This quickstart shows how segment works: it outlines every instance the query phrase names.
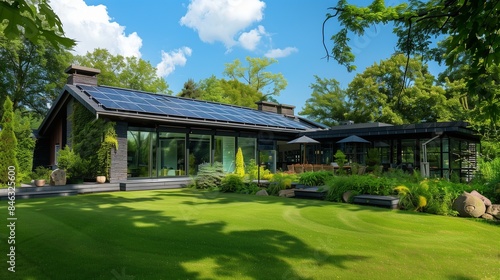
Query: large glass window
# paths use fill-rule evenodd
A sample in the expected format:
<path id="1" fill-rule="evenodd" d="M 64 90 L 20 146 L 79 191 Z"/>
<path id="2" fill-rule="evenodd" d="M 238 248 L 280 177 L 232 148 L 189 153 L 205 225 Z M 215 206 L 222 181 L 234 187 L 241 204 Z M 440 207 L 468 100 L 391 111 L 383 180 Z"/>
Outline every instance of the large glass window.
<path id="1" fill-rule="evenodd" d="M 127 134 L 128 147 L 127 156 L 127 171 L 129 177 L 156 177 L 156 133 L 148 131 L 128 131 Z"/>
<path id="2" fill-rule="evenodd" d="M 214 158 L 214 162 L 222 162 L 224 172 L 229 173 L 234 172 L 235 168 L 235 137 L 225 136 L 215 136 L 215 145 Z"/>
<path id="3" fill-rule="evenodd" d="M 159 176 L 179 176 L 186 175 L 185 157 L 186 143 L 186 134 L 182 133 L 175 133 L 161 132 L 159 138 L 159 152 L 160 150 L 159 159 Z"/>
<path id="4" fill-rule="evenodd" d="M 242 149 L 245 166 L 248 166 L 251 160 L 257 161 L 256 160 L 256 155 L 257 145 L 256 138 L 239 137 L 238 140 L 238 146 Z"/>
<path id="5" fill-rule="evenodd" d="M 205 163 L 211 163 L 211 135 L 191 134 L 189 136 L 189 175 L 196 175 L 198 171 L 199 165 Z"/>

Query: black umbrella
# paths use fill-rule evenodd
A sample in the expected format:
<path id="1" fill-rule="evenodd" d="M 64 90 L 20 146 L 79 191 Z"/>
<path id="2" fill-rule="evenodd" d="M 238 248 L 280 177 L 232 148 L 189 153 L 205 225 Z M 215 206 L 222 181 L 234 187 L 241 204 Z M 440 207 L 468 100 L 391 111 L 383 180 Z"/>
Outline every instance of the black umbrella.
<path id="1" fill-rule="evenodd" d="M 306 144 L 312 143 L 315 144 L 320 143 L 320 142 L 304 135 L 300 137 L 288 142 L 288 144 L 304 144 L 304 150 L 303 163 L 305 162 Z"/>
<path id="2" fill-rule="evenodd" d="M 341 140 L 336 142 L 337 143 L 370 143 L 370 141 L 368 141 L 362 138 L 355 135 L 351 135 L 351 136 L 345 138 Z"/>

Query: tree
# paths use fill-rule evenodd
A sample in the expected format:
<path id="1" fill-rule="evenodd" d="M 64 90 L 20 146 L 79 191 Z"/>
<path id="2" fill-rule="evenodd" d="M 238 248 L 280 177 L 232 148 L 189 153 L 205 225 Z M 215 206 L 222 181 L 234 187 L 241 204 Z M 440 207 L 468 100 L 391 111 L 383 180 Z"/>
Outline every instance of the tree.
<path id="1" fill-rule="evenodd" d="M 93 52 L 89 52 L 84 56 L 75 56 L 74 62 L 83 66 L 95 68 L 102 71 L 98 76 L 98 83 L 102 85 L 106 85 L 131 89 L 157 93 L 173 94 L 165 80 L 156 74 L 156 68 L 146 61 L 135 57 L 126 57 L 119 55 L 111 55 L 108 50 L 96 48 Z"/>
<path id="2" fill-rule="evenodd" d="M 303 109 L 299 114 L 307 117 L 317 122 L 330 126 L 338 125 L 340 121 L 346 120 L 350 111 L 351 111 L 350 104 L 348 104 L 345 90 L 341 89 L 338 81 L 334 79 L 321 78 L 315 75 L 316 82 L 310 85 L 310 87 L 313 91 L 310 98 L 307 100 Z"/>
<path id="3" fill-rule="evenodd" d="M 55 48 L 60 48 L 61 45 L 64 48 L 70 48 L 75 45 L 75 41 L 71 39 L 64 37 L 64 33 L 62 24 L 59 18 L 54 12 L 46 0 L 31 1 L 29 0 L 17 0 L 15 1 L 0 1 L 0 23 L 4 22 L 3 34 L 10 40 L 15 40 L 21 37 L 24 37 L 34 44 L 37 45 L 39 40 L 46 40 Z"/>
<path id="4" fill-rule="evenodd" d="M 199 89 L 200 93 L 199 99 L 209 101 L 254 108 L 258 107 L 255 103 L 261 99 L 262 95 L 251 87 L 236 80 L 217 79 L 215 76 L 210 76 L 212 77 L 200 81 L 198 89 Z"/>
<path id="5" fill-rule="evenodd" d="M 53 100 L 58 96 L 66 81 L 64 70 L 70 62 L 71 55 L 67 50 L 54 48 L 48 41 L 42 38 L 38 39 L 36 44 L 24 38 L 8 39 L 0 34 L 0 73 L 0 102 L 4 102 L 7 96 L 12 100 L 14 110 L 20 109 L 33 112 L 39 116 L 44 116 Z"/>
<path id="6" fill-rule="evenodd" d="M 14 125 L 13 129 L 17 140 L 16 155 L 19 166 L 17 174 L 20 178 L 21 181 L 26 181 L 29 177 L 33 168 L 33 154 L 36 143 L 36 141 L 33 136 L 31 127 L 33 122 L 32 116 L 24 114 L 19 110 L 14 111 Z"/>
<path id="7" fill-rule="evenodd" d="M 240 177 L 244 177 L 245 175 L 244 159 L 243 154 L 241 147 L 238 147 L 235 160 L 235 174 Z"/>
<path id="8" fill-rule="evenodd" d="M 1 122 L 0 141 L 0 184 L 4 185 L 9 183 L 13 181 L 17 184 L 19 183 L 19 177 L 16 175 L 14 180 L 10 180 L 8 172 L 13 170 L 15 175 L 19 173 L 19 167 L 16 154 L 17 148 L 17 140 L 14 131 L 14 119 L 13 104 L 9 97 L 7 97 L 3 105 L 3 114 Z"/>
<path id="9" fill-rule="evenodd" d="M 200 97 L 200 90 L 199 90 L 197 85 L 194 81 L 193 79 L 188 79 L 188 81 L 184 83 L 183 89 L 182 90 L 178 95 L 178 96 L 186 98 L 197 99 Z"/>
<path id="10" fill-rule="evenodd" d="M 370 25 L 381 23 L 385 24 L 392 23 L 396 25 L 395 32 L 399 37 L 398 48 L 409 57 L 413 55 L 419 55 L 426 59 L 434 59 L 445 62 L 447 66 L 454 67 L 459 57 L 464 55 L 470 58 L 471 72 L 472 77 L 468 82 L 468 94 L 478 96 L 478 102 L 485 101 L 492 102 L 484 92 L 475 90 L 482 85 L 478 78 L 487 73 L 488 67 L 500 63 L 500 52 L 496 51 L 500 48 L 500 39 L 498 35 L 498 28 L 500 24 L 498 15 L 500 9 L 499 0 L 489 1 L 448 0 L 412 1 L 394 6 L 386 6 L 383 0 L 375 0 L 367 7 L 360 7 L 348 4 L 346 0 L 340 0 L 336 7 L 328 8 L 333 12 L 327 14 L 323 26 L 331 19 L 336 18 L 342 27 L 338 32 L 331 37 L 334 44 L 330 54 L 325 46 L 327 57 L 331 56 L 350 71 L 356 69 L 353 64 L 355 56 L 348 44 L 349 36 L 354 35 L 361 36 Z M 433 36 L 444 38 L 444 49 L 435 48 L 431 39 Z M 496 119 L 499 111 L 490 111 L 491 117 Z"/>
<path id="11" fill-rule="evenodd" d="M 406 58 L 403 54 L 396 54 L 390 58 L 374 64 L 366 69 L 363 73 L 356 75 L 349 85 L 347 91 L 347 95 L 351 103 L 352 109 L 349 115 L 349 119 L 359 122 L 384 122 L 394 124 L 429 122 L 447 120 L 449 116 L 444 88 L 435 85 L 435 79 L 428 71 L 427 67 L 418 59 L 410 59 L 407 70 L 405 70 Z M 403 83 L 405 83 L 404 91 L 400 89 Z"/>
<path id="12" fill-rule="evenodd" d="M 237 80 L 249 86 L 262 95 L 261 100 L 270 100 L 275 96 L 279 96 L 280 92 L 287 87 L 287 82 L 281 73 L 272 73 L 268 71 L 265 71 L 268 67 L 277 62 L 277 59 L 267 58 L 256 58 L 246 57 L 246 61 L 248 62 L 248 66 L 246 67 L 242 65 L 241 61 L 237 59 L 231 63 L 227 63 L 225 67 L 224 75 L 233 80 Z"/>

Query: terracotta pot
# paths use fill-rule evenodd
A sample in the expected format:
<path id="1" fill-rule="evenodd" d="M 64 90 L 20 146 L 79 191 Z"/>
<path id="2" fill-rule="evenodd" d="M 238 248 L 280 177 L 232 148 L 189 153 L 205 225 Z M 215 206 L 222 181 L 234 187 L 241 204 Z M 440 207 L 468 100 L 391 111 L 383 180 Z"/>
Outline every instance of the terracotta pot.
<path id="1" fill-rule="evenodd" d="M 46 181 L 45 179 L 36 179 L 38 180 L 34 180 L 35 186 L 38 187 L 43 187 L 45 185 Z"/>
<path id="2" fill-rule="evenodd" d="M 97 176 L 96 178 L 96 182 L 102 184 L 106 182 L 106 176 Z"/>

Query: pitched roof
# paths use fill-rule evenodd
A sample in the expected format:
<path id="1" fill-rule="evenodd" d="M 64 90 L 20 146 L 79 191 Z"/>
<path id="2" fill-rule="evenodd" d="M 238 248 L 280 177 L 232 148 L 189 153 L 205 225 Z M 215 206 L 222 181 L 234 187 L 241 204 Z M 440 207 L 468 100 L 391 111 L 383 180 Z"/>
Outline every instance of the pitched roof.
<path id="1" fill-rule="evenodd" d="M 300 132 L 325 128 L 324 126 L 300 117 L 285 115 L 257 110 L 250 108 L 218 103 L 139 91 L 105 86 L 73 85 L 66 85 L 64 91 L 61 95 L 68 93 L 80 102 L 99 117 L 104 116 L 157 121 L 159 123 L 200 124 L 227 127 L 277 131 Z M 40 127 L 41 132 L 46 125 L 46 121 L 54 111 L 61 99 L 66 99 L 59 96 L 49 114 Z"/>

